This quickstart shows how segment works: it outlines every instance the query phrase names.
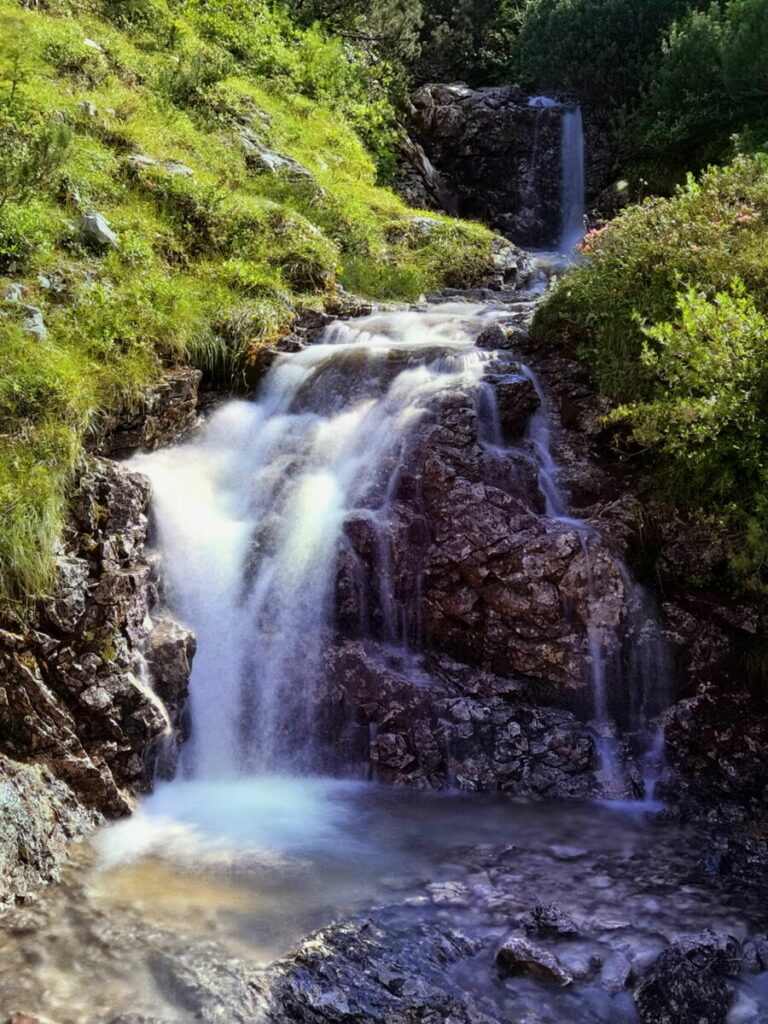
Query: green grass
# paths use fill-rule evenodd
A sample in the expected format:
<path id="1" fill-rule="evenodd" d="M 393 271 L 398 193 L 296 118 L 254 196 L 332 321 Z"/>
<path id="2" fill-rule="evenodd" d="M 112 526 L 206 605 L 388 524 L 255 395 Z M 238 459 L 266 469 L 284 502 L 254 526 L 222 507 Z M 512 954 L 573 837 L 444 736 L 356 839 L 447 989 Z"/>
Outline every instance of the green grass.
<path id="1" fill-rule="evenodd" d="M 491 264 L 489 231 L 434 215 L 431 234 L 413 230 L 413 210 L 376 182 L 391 156 L 395 115 L 361 60 L 317 29 L 300 30 L 260 0 L 108 0 L 49 0 L 39 8 L 0 0 L 0 296 L 13 284 L 25 285 L 24 303 L 41 307 L 49 334 L 43 341 L 25 331 L 20 303 L 0 304 L 0 603 L 25 603 L 45 590 L 84 441 L 104 410 L 135 404 L 167 366 L 182 362 L 201 367 L 218 387 L 242 384 L 259 348 L 289 331 L 297 309 L 330 300 L 338 283 L 372 298 L 413 300 L 425 289 L 476 282 Z M 306 167 L 309 177 L 261 172 L 246 160 L 242 131 Z M 90 207 L 102 212 L 119 238 L 116 251 L 87 248 L 78 231 L 79 218 Z M 179 161 L 194 173 L 175 175 L 165 162 Z M 125 159 L 138 152 L 158 162 L 147 166 Z"/>

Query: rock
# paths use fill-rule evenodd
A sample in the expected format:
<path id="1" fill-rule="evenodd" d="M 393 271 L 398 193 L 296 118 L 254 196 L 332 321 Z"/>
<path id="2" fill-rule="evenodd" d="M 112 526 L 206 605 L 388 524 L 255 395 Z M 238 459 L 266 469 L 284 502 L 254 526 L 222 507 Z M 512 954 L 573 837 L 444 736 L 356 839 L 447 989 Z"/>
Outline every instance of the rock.
<path id="1" fill-rule="evenodd" d="M 732 996 L 725 980 L 739 972 L 739 945 L 732 937 L 706 931 L 691 938 L 682 940 L 665 949 L 646 971 L 634 993 L 635 1004 L 644 1024 L 725 1024 Z"/>
<path id="2" fill-rule="evenodd" d="M 476 346 L 482 349 L 491 350 L 503 350 L 511 347 L 510 339 L 506 332 L 497 324 L 492 324 L 484 329 L 477 337 L 475 341 Z"/>
<path id="3" fill-rule="evenodd" d="M 563 908 L 554 902 L 536 905 L 533 910 L 522 918 L 521 925 L 527 933 L 544 938 L 578 938 L 580 933 L 579 929 Z"/>
<path id="4" fill-rule="evenodd" d="M 0 836 L 0 883 L 10 898 L 23 877 L 44 882 L 55 876 L 64 853 L 66 835 L 75 836 L 106 816 L 124 815 L 130 808 L 132 794 L 145 788 L 150 780 L 153 748 L 168 734 L 169 712 L 141 675 L 144 645 L 148 642 L 176 717 L 181 718 L 194 643 L 190 633 L 163 616 L 154 624 L 149 616 L 157 599 L 145 556 L 149 483 L 144 477 L 106 459 L 85 458 L 71 508 L 71 521 L 56 561 L 55 579 L 49 596 L 40 600 L 29 623 L 13 623 L 12 629 L 0 629 L 0 765 L 5 766 L 5 782 L 0 771 L 0 800 L 4 792 L 16 802 L 8 811 L 9 823 L 31 821 L 37 848 L 27 853 L 22 842 Z M 51 826 L 46 817 L 55 814 L 61 825 Z"/>
<path id="5" fill-rule="evenodd" d="M 378 1024 L 383 1021 L 399 1024 L 422 1022 L 449 1024 L 497 1024 L 479 1006 L 472 995 L 449 977 L 448 968 L 475 955 L 480 944 L 453 930 L 430 925 L 419 926 L 415 934 L 405 935 L 385 931 L 371 921 L 353 921 L 335 925 L 303 941 L 295 953 L 268 968 L 262 983 L 267 1020 L 272 1024 Z"/>
<path id="6" fill-rule="evenodd" d="M 182 163 L 176 160 L 168 159 L 161 162 L 160 166 L 169 174 L 173 176 L 186 177 L 192 177 L 194 173 L 193 169 Z"/>
<path id="7" fill-rule="evenodd" d="M 79 229 L 83 240 L 88 244 L 101 249 L 118 247 L 118 239 L 105 217 L 91 208 L 80 218 Z"/>
<path id="8" fill-rule="evenodd" d="M 4 301 L 9 302 L 17 303 L 22 301 L 26 293 L 26 287 L 19 283 L 12 283 L 7 286 L 3 292 L 2 297 Z"/>
<path id="9" fill-rule="evenodd" d="M 43 315 L 39 307 L 33 306 L 24 306 L 23 308 L 25 315 L 23 322 L 23 326 L 25 331 L 42 341 L 46 339 L 48 334 Z"/>
<path id="10" fill-rule="evenodd" d="M 496 963 L 502 974 L 509 976 L 523 975 L 563 987 L 573 983 L 573 978 L 552 953 L 522 938 L 512 936 L 506 939 L 496 952 Z"/>
<path id="11" fill-rule="evenodd" d="M 531 380 L 516 372 L 506 373 L 489 373 L 486 378 L 493 388 L 496 398 L 497 411 L 503 436 L 513 440 L 521 437 L 531 416 L 541 404 Z"/>
<path id="12" fill-rule="evenodd" d="M 189 367 L 166 371 L 160 380 L 146 395 L 138 407 L 118 409 L 103 417 L 92 446 L 97 453 L 121 458 L 140 450 L 153 450 L 161 446 L 182 441 L 199 423 L 197 407 L 202 373 Z"/>
<path id="13" fill-rule="evenodd" d="M 103 52 L 101 45 L 97 42 L 89 38 L 85 38 L 83 41 L 83 45 L 89 48 L 98 52 Z"/>
<path id="14" fill-rule="evenodd" d="M 348 639 L 339 641 L 326 652 L 325 692 L 319 692 L 317 713 L 328 747 L 318 752 L 330 771 L 360 763 L 373 768 L 375 779 L 440 789 L 452 784 L 469 791 L 494 790 L 543 796 L 586 796 L 596 792 L 594 745 L 587 729 L 566 711 L 536 707 L 521 700 L 521 684 L 441 658 L 424 658 L 420 664 L 398 665 L 385 647 Z"/>
<path id="15" fill-rule="evenodd" d="M 314 178 L 311 172 L 296 160 L 272 150 L 261 142 L 249 129 L 243 129 L 238 137 L 245 155 L 246 163 L 251 170 L 258 173 L 267 173 L 275 175 L 282 174 L 292 180 L 313 182 Z"/>
<path id="16" fill-rule="evenodd" d="M 629 983 L 632 971 L 632 966 L 626 955 L 619 950 L 614 950 L 607 959 L 603 965 L 600 979 L 603 985 L 610 994 L 614 995 L 626 988 Z"/>
<path id="17" fill-rule="evenodd" d="M 515 86 L 494 87 L 475 90 L 460 83 L 451 85 L 426 85 L 412 95 L 411 120 L 415 136 L 423 148 L 430 166 L 436 168 L 445 184 L 445 190 L 455 198 L 457 212 L 485 220 L 521 244 L 541 248 L 553 243 L 560 230 L 560 108 L 540 110 L 529 107 L 527 96 Z M 535 137 L 536 163 L 531 165 Z"/>
<path id="18" fill-rule="evenodd" d="M 0 903 L 11 902 L 17 894 L 26 892 L 41 883 L 58 881 L 72 839 L 91 830 L 100 820 L 99 814 L 85 808 L 76 798 L 70 788 L 42 765 L 22 764 L 0 754 Z"/>
<path id="19" fill-rule="evenodd" d="M 78 109 L 82 112 L 85 117 L 92 119 L 96 117 L 98 113 L 98 107 L 91 101 L 83 101 L 77 104 Z"/>

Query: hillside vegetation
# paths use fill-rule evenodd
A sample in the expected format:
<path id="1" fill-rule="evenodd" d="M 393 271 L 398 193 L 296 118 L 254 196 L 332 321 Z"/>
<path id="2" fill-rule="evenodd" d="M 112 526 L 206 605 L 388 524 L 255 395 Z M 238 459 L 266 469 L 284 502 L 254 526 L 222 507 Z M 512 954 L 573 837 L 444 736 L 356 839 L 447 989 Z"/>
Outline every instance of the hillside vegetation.
<path id="1" fill-rule="evenodd" d="M 0 2 L 0 565 L 0 601 L 20 601 L 46 586 L 71 480 L 85 441 L 103 409 L 137 402 L 165 365 L 180 360 L 202 368 L 222 386 L 239 379 L 259 346 L 287 332 L 298 309 L 321 305 L 339 284 L 372 297 L 412 299 L 428 287 L 475 282 L 489 267 L 491 236 L 485 229 L 432 215 L 425 221 L 375 181 L 390 157 L 395 114 L 374 68 L 317 28 L 300 29 L 260 0 L 128 0 L 72 2 L 52 0 L 41 6 Z"/>
<path id="2" fill-rule="evenodd" d="M 699 180 L 692 178 L 671 198 L 654 198 L 629 209 L 601 230 L 590 233 L 584 242 L 584 261 L 564 278 L 537 313 L 533 331 L 539 340 L 565 346 L 587 364 L 596 383 L 616 404 L 612 420 L 626 424 L 635 460 L 645 467 L 660 499 L 697 516 L 729 554 L 735 583 L 765 594 L 768 583 L 768 205 L 768 156 L 740 157 L 732 165 L 708 170 Z"/>

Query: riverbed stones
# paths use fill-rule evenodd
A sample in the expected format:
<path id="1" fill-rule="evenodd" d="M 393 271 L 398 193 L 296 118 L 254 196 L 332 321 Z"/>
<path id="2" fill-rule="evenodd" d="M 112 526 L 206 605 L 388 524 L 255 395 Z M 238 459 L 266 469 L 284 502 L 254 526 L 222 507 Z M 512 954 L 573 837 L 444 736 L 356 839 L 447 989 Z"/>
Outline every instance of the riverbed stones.
<path id="1" fill-rule="evenodd" d="M 738 942 L 730 936 L 706 931 L 695 936 L 681 940 L 665 949 L 649 967 L 634 993 L 635 1004 L 644 1024 L 723 1024 L 727 1017 L 732 995 L 725 980 L 738 974 L 740 963 Z"/>
<path id="2" fill-rule="evenodd" d="M 571 985 L 574 979 L 553 953 L 521 937 L 511 936 L 504 941 L 497 951 L 495 959 L 500 972 L 507 976 L 523 975 L 561 987 Z"/>

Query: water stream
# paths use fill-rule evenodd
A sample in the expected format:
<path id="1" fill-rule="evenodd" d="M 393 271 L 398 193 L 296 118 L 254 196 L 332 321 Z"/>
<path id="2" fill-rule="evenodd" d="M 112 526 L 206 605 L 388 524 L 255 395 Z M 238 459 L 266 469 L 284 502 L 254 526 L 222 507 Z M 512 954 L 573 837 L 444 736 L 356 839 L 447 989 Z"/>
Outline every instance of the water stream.
<path id="1" fill-rule="evenodd" d="M 191 685 L 191 733 L 176 780 L 160 784 L 132 817 L 103 831 L 83 863 L 42 901 L 31 921 L 0 932 L 0 1012 L 23 1010 L 66 1024 L 109 1024 L 150 1020 L 188 1024 L 200 1019 L 193 1000 L 168 982 L 167 964 L 185 973 L 187 950 L 204 941 L 208 958 L 235 955 L 254 965 L 269 965 L 314 930 L 363 912 L 396 935 L 417 934 L 428 924 L 456 927 L 479 940 L 481 953 L 453 970 L 449 983 L 472 993 L 494 1019 L 556 1024 L 632 1024 L 638 1020 L 627 987 L 668 943 L 708 925 L 744 937 L 768 926 L 762 901 L 715 885 L 702 856 L 707 841 L 671 822 L 647 820 L 648 802 L 635 801 L 633 815 L 610 804 L 541 802 L 490 794 L 427 793 L 313 774 L 317 727 L 309 699 L 333 619 L 336 563 L 345 520 L 351 513 L 384 523 L 410 438 L 432 412 L 434 395 L 469 388 L 476 392 L 482 445 L 535 464 L 545 515 L 578 531 L 588 560 L 595 529 L 570 517 L 555 455 L 557 438 L 544 400 L 516 449 L 505 449 L 493 392 L 483 378 L 496 355 L 474 347 L 474 339 L 499 311 L 463 305 L 375 316 L 330 328 L 318 344 L 278 359 L 254 402 L 232 401 L 213 414 L 197 440 L 132 461 L 152 479 L 155 528 L 164 563 L 166 597 L 174 613 L 195 629 L 199 644 Z M 646 761 L 646 796 L 650 796 L 661 740 L 653 728 L 666 669 L 655 610 L 626 572 L 625 587 L 632 605 L 625 635 L 610 634 L 599 621 L 600 593 L 594 591 L 595 622 L 589 624 L 595 731 L 611 740 L 601 749 L 608 797 L 625 789 L 608 692 L 616 685 L 631 693 L 624 724 Z M 528 979 L 501 979 L 493 964 L 493 950 L 520 918 L 543 900 L 558 900 L 577 922 L 581 936 L 556 952 L 579 982 L 561 991 Z M 731 1024 L 745 1024 L 768 996 L 768 974 L 740 983 Z M 386 640 L 401 647 L 419 636 L 406 610 L 383 600 Z M 391 595 L 385 533 L 378 554 L 380 592 Z M 214 1020 L 230 1020 L 223 1004 Z M 536 374 L 524 369 L 543 398 Z"/>

